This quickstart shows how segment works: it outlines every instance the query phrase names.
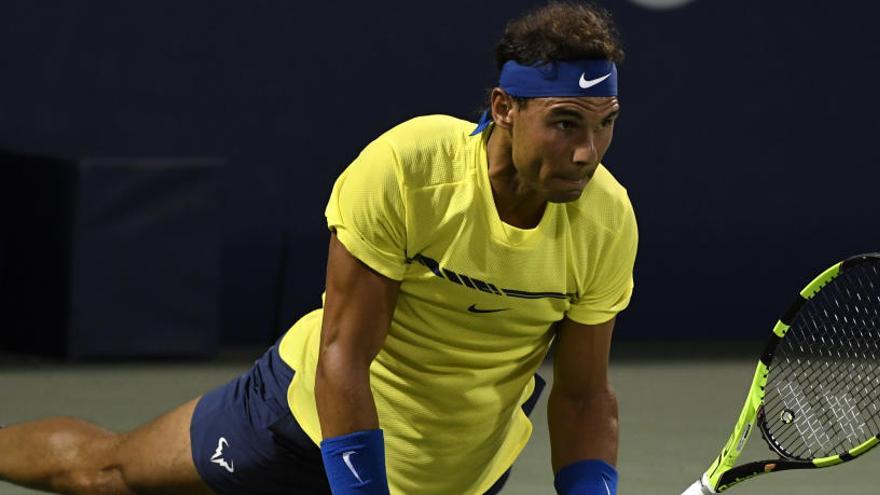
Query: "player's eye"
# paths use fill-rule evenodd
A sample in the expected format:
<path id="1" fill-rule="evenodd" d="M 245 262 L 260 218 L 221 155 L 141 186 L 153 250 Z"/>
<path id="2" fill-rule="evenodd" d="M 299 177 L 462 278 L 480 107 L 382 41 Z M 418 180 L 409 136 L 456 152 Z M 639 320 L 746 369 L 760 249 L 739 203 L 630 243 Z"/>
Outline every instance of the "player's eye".
<path id="1" fill-rule="evenodd" d="M 576 123 L 574 121 L 566 120 L 562 120 L 564 121 L 559 121 L 555 123 L 556 127 L 561 130 L 568 130 L 572 129 L 576 127 Z"/>
<path id="2" fill-rule="evenodd" d="M 606 128 L 611 126 L 615 122 L 616 118 L 609 118 L 602 121 L 601 126 L 602 128 Z"/>

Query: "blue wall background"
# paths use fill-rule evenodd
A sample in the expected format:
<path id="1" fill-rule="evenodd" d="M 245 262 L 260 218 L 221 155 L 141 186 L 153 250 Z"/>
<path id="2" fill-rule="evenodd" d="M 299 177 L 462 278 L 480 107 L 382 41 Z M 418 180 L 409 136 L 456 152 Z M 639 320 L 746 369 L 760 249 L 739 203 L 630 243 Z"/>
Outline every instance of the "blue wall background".
<path id="1" fill-rule="evenodd" d="M 222 332 L 226 344 L 266 343 L 320 301 L 327 237 L 322 211 L 333 179 L 367 142 L 394 124 L 419 114 L 442 113 L 474 118 L 495 78 L 493 48 L 506 20 L 538 2 L 298 2 L 276 0 L 230 1 L 16 1 L 0 5 L 0 148 L 70 156 L 224 156 Z M 606 163 L 630 191 L 642 229 L 636 297 L 618 327 L 621 338 L 655 339 L 699 335 L 721 339 L 762 337 L 798 288 L 826 265 L 849 254 L 880 249 L 878 132 L 880 39 L 875 35 L 880 3 L 851 0 L 836 2 L 699 0 L 675 11 L 651 11 L 622 0 L 605 0 L 621 27 L 628 58 L 621 68 L 622 114 Z"/>

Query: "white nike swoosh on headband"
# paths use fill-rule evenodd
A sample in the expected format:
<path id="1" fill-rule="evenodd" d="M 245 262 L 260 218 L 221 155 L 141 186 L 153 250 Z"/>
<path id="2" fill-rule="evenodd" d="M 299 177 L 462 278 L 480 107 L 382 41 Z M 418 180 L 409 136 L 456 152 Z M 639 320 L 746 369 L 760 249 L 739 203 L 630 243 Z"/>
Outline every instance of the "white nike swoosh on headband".
<path id="1" fill-rule="evenodd" d="M 605 486 L 607 495 L 611 495 L 610 489 L 607 484 L 607 483 L 603 478 L 603 483 Z"/>
<path id="2" fill-rule="evenodd" d="M 585 73 L 582 73 L 579 82 L 579 87 L 583 89 L 587 89 L 600 83 L 606 79 L 611 76 L 611 72 L 599 78 L 590 80 L 585 79 Z"/>

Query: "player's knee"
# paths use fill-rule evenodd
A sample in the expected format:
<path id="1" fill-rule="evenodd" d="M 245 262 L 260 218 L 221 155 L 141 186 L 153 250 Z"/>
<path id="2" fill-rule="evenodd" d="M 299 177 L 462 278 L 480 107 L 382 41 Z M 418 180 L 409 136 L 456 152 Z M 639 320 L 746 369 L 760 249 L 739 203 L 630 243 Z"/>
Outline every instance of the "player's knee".
<path id="1" fill-rule="evenodd" d="M 103 429 L 98 426 L 78 418 L 61 416 L 47 419 L 41 421 L 42 431 L 46 435 L 44 439 L 47 443 L 54 455 L 73 458 L 81 456 L 82 451 L 89 449 L 93 450 L 107 444 L 115 437 L 113 433 Z"/>
<path id="2" fill-rule="evenodd" d="M 67 478 L 63 484 L 63 493 L 74 495 L 119 495 L 132 493 L 125 484 L 120 471 L 114 467 L 107 469 L 80 469 L 67 473 Z"/>
<path id="3" fill-rule="evenodd" d="M 57 475 L 54 485 L 63 493 L 74 495 L 117 495 L 133 493 L 126 485 L 121 468 L 114 458 L 115 446 L 117 442 L 116 435 L 108 435 L 98 439 L 94 439 L 90 442 L 69 442 L 69 439 L 57 439 L 58 442 L 65 442 L 70 448 L 65 470 Z"/>

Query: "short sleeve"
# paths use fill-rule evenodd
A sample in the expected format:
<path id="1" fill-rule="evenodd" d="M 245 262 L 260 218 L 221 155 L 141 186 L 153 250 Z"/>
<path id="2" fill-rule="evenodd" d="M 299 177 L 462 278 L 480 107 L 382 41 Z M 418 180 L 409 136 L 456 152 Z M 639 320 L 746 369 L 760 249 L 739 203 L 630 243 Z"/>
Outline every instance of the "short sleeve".
<path id="1" fill-rule="evenodd" d="M 376 271 L 389 278 L 400 281 L 404 276 L 406 260 L 406 241 L 405 214 L 400 169 L 396 154 L 389 143 L 380 138 L 367 146 L 339 177 L 335 183 L 325 212 L 328 228 L 336 233 L 337 237 L 350 253 Z"/>
<path id="2" fill-rule="evenodd" d="M 609 321 L 629 305 L 634 285 L 633 278 L 633 270 L 638 244 L 638 231 L 634 211 L 627 200 L 627 208 L 624 213 L 620 228 L 616 233 L 610 233 L 608 239 L 600 245 L 600 253 L 595 263 L 592 276 L 585 292 L 570 308 L 566 316 L 570 319 L 579 323 L 594 325 Z"/>

